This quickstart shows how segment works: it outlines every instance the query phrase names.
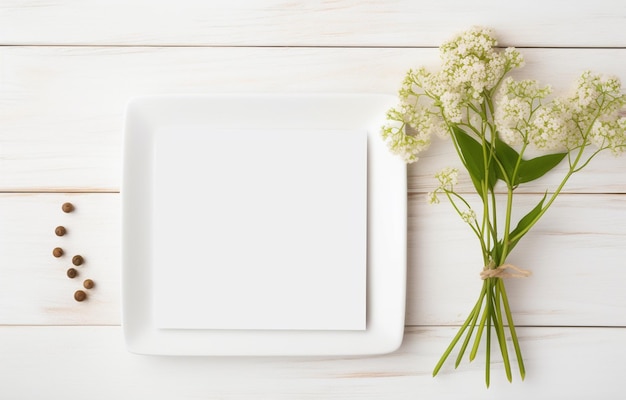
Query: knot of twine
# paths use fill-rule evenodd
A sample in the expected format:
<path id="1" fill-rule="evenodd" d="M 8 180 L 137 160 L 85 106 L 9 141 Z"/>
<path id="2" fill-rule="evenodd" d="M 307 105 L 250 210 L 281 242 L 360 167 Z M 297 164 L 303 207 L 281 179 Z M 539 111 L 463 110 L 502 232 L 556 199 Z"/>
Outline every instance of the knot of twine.
<path id="1" fill-rule="evenodd" d="M 493 264 L 489 265 L 484 267 L 480 274 L 481 279 L 484 280 L 490 278 L 525 278 L 531 275 L 531 271 L 525 270 L 511 264 L 503 264 L 493 269 Z"/>

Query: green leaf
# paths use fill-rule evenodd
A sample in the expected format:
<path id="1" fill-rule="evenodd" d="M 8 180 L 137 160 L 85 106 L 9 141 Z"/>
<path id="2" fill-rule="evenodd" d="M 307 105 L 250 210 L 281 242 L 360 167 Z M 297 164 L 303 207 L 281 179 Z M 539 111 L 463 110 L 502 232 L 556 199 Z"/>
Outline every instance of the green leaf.
<path id="1" fill-rule="evenodd" d="M 519 153 L 507 144 L 499 139 L 496 134 L 494 141 L 495 145 L 495 152 L 498 160 L 504 170 L 504 173 L 501 168 L 497 165 L 496 172 L 498 178 L 504 181 L 508 180 L 511 187 L 517 186 L 519 182 L 513 175 L 515 168 L 520 157 Z M 506 178 L 504 174 L 506 172 Z"/>
<path id="2" fill-rule="evenodd" d="M 547 196 L 547 192 L 536 206 L 528 213 L 523 217 L 520 220 L 514 230 L 510 232 L 509 237 L 513 238 L 526 229 L 535 219 L 540 213 L 542 211 L 544 202 Z M 509 243 L 508 252 L 512 250 L 519 241 L 521 237 Z"/>
<path id="3" fill-rule="evenodd" d="M 488 188 L 492 190 L 496 180 L 496 174 L 493 167 L 489 168 L 489 175 L 485 174 L 483 148 L 482 144 L 466 133 L 456 125 L 452 125 L 452 130 L 455 140 L 459 147 L 463 161 L 476 189 L 479 194 L 483 193 L 482 183 L 487 179 Z"/>
<path id="4" fill-rule="evenodd" d="M 519 183 L 529 182 L 539 178 L 544 175 L 558 165 L 568 153 L 555 153 L 537 157 L 529 160 L 523 160 L 520 165 L 519 170 Z"/>
<path id="5" fill-rule="evenodd" d="M 500 241 L 495 242 L 493 248 L 492 248 L 490 253 L 493 260 L 499 260 L 501 256 L 503 247 L 503 240 L 498 240 Z"/>

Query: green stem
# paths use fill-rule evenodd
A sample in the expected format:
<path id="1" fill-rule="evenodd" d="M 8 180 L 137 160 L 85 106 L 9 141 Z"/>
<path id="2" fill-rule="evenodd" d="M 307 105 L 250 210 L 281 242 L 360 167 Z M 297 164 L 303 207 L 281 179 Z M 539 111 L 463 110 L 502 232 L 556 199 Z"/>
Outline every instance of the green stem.
<path id="1" fill-rule="evenodd" d="M 524 380 L 526 372 L 520 347 L 518 337 L 517 337 L 515 325 L 512 316 L 505 287 L 504 282 L 500 279 L 498 283 L 500 290 L 502 301 L 504 308 L 506 317 L 514 347 L 518 364 L 520 375 L 522 380 Z"/>
<path id="2" fill-rule="evenodd" d="M 503 240 L 503 244 L 498 265 L 503 265 L 508 255 L 509 242 L 509 235 L 511 224 L 511 218 L 513 202 L 513 190 L 511 186 L 507 186 L 507 199 L 505 221 L 504 236 Z"/>
<path id="3" fill-rule="evenodd" d="M 492 308 L 492 282 L 493 278 L 486 279 L 488 288 L 487 292 L 486 309 L 486 314 L 487 318 L 486 325 L 487 323 L 486 340 L 486 352 L 485 356 L 486 362 L 485 376 L 486 386 L 489 387 L 490 383 L 490 364 L 491 342 L 491 323 L 493 311 Z"/>
<path id="4" fill-rule="evenodd" d="M 585 146 L 582 146 L 579 151 L 579 153 L 573 163 L 570 167 L 567 173 L 557 188 L 552 194 L 545 206 L 541 209 L 539 213 L 529 222 L 527 226 L 514 236 L 509 238 L 508 242 L 516 242 L 526 234 L 540 219 L 554 202 L 571 176 L 572 176 L 575 171 L 575 168 L 581 157 L 584 150 Z"/>
<path id="5" fill-rule="evenodd" d="M 478 326 L 478 329 L 470 355 L 469 359 L 472 361 L 475 359 L 477 351 L 479 347 L 482 335 L 488 315 L 486 306 L 484 311 L 483 311 L 481 319 Z M 488 294 L 490 289 L 486 286 L 486 294 Z M 485 280 L 485 285 L 487 285 L 487 280 Z"/>
<path id="6" fill-rule="evenodd" d="M 530 223 L 514 237 L 510 238 L 510 242 L 514 242 L 519 240 L 522 237 L 534 226 L 550 207 L 556 199 L 571 176 L 575 173 L 579 171 L 587 165 L 593 157 L 595 157 L 602 149 L 595 152 L 579 167 L 578 166 L 586 148 L 589 144 L 587 140 L 594 123 L 599 117 L 603 109 L 604 101 L 599 105 L 597 113 L 593 119 L 589 122 L 587 130 L 583 133 L 581 132 L 584 140 L 582 145 L 578 148 L 578 152 L 573 162 L 572 162 L 570 157 L 569 165 L 569 170 L 559 185 L 546 204 Z M 568 154 L 568 158 L 571 156 L 571 150 Z"/>
<path id="7" fill-rule="evenodd" d="M 433 371 L 433 376 L 436 376 L 451 352 L 464 332 L 472 321 L 472 330 L 475 323 L 474 313 L 479 313 L 480 309 L 479 303 L 482 304 L 482 298 L 484 297 L 484 293 L 481 292 L 481 295 L 476 305 L 449 345 L 438 362 Z"/>
<path id="8" fill-rule="evenodd" d="M 490 191 L 491 195 L 492 207 L 492 233 L 497 243 L 498 234 L 497 223 L 497 215 L 496 211 L 497 207 L 496 200 L 496 194 L 494 190 Z"/>
<path id="9" fill-rule="evenodd" d="M 487 155 L 492 153 L 487 151 L 487 145 L 485 137 L 484 127 L 481 138 L 483 154 L 483 166 L 485 173 L 485 177 L 482 183 L 482 189 L 481 198 L 483 202 L 483 227 L 482 231 L 487 233 L 485 243 L 487 249 L 491 249 L 491 239 L 494 232 L 490 219 L 489 196 L 489 162 L 490 164 L 489 155 Z M 488 262 L 488 257 L 484 257 L 486 266 Z M 495 216 L 496 214 L 495 207 L 491 212 Z"/>
<path id="10" fill-rule="evenodd" d="M 494 306 L 495 314 L 492 314 L 493 322 L 496 332 L 499 345 L 501 352 L 507 378 L 509 382 L 512 382 L 512 376 L 510 363 L 506 341 L 503 324 L 503 321 L 501 307 L 500 284 L 501 278 L 495 278 L 499 280 L 494 286 L 495 291 Z"/>
<path id="11" fill-rule="evenodd" d="M 444 193 L 445 193 L 450 203 L 459 216 L 462 217 L 462 213 L 454 201 L 452 197 L 453 196 L 459 199 L 469 208 L 471 208 L 468 202 L 461 196 L 455 192 L 445 189 L 444 188 Z M 483 255 L 487 250 L 483 241 L 483 235 L 481 230 L 477 223 L 475 223 L 476 227 L 470 223 L 468 224 L 477 237 L 480 243 Z"/>
<path id="12" fill-rule="evenodd" d="M 486 203 L 487 197 L 488 189 L 486 180 L 482 184 L 482 193 L 478 193 L 483 201 L 483 217 L 481 226 L 477 226 L 476 230 L 481 233 L 479 239 L 483 252 L 483 261 L 486 266 L 488 262 L 487 251 L 491 246 L 490 243 L 491 234 L 490 236 L 490 226 L 488 218 L 489 214 L 488 215 L 489 209 L 487 201 Z M 453 145 L 459 159 L 462 163 L 466 170 L 470 170 L 463 156 L 459 145 L 455 138 L 452 128 L 453 124 L 444 118 L 444 121 L 449 130 Z M 469 204 L 463 200 L 468 207 L 469 207 Z M 484 136 L 483 138 L 483 148 L 484 146 Z M 483 149 L 483 155 L 485 152 Z"/>
<path id="13" fill-rule="evenodd" d="M 487 284 L 484 280 L 481 292 L 474 308 L 472 311 L 473 317 L 471 322 L 469 326 L 469 330 L 463 343 L 456 360 L 455 365 L 456 369 L 460 363 L 468 345 L 471 339 L 472 334 L 479 316 L 482 305 L 484 301 Z"/>

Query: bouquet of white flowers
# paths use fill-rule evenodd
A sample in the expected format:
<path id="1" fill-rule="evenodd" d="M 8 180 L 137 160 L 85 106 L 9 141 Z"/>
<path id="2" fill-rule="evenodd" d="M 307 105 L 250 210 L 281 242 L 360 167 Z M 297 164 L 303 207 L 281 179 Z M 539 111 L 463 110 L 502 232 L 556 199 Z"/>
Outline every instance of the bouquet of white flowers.
<path id="1" fill-rule="evenodd" d="M 433 371 L 434 376 L 463 336 L 456 362 L 457 367 L 471 342 L 469 360 L 474 359 L 485 334 L 486 384 L 490 382 L 491 339 L 494 333 L 499 346 L 508 380 L 512 380 L 505 326 L 509 330 L 522 380 L 526 373 L 503 278 L 528 276 L 530 272 L 507 263 L 507 256 L 547 211 L 572 175 L 582 170 L 597 155 L 605 149 L 619 155 L 626 146 L 626 97 L 617 78 L 598 75 L 588 71 L 580 77 L 573 92 L 566 96 L 549 98 L 552 89 L 533 80 L 515 80 L 507 75 L 524 64 L 522 55 L 515 48 L 499 49 L 490 29 L 474 27 L 440 46 L 442 69 L 433 73 L 423 68 L 408 71 L 399 92 L 400 104 L 387 112 L 387 123 L 382 129 L 382 136 L 391 150 L 409 163 L 417 161 L 419 153 L 427 149 L 433 135 L 449 137 L 481 200 L 480 210 L 474 210 L 461 193 L 455 191 L 458 169 L 449 167 L 435 175 L 440 185 L 427 196 L 431 203 L 438 203 L 440 197 L 444 196 L 477 237 L 483 258 L 480 274 L 483 284 L 477 302 Z M 515 192 L 521 185 L 540 178 L 562 162 L 567 162 L 568 167 L 558 187 L 546 191 L 535 206 L 516 222 L 512 221 Z M 528 149 L 544 150 L 546 154 L 528 159 Z M 496 198 L 506 196 L 505 210 L 498 209 Z"/>

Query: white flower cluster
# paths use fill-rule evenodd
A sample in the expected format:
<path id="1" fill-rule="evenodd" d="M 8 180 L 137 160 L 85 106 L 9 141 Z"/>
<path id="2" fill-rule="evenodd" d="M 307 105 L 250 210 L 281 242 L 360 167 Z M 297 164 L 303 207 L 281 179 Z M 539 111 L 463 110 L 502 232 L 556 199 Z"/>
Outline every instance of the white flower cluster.
<path id="1" fill-rule="evenodd" d="M 552 88 L 548 87 L 539 87 L 538 82 L 534 80 L 528 80 L 516 81 L 508 76 L 503 82 L 498 94 L 498 106 L 495 111 L 494 119 L 501 138 L 507 143 L 511 145 L 518 145 L 526 141 L 529 134 L 531 122 L 531 117 L 537 109 L 540 101 L 550 94 Z"/>
<path id="2" fill-rule="evenodd" d="M 439 202 L 438 196 L 437 196 L 439 192 L 453 192 L 455 186 L 458 182 L 458 168 L 447 167 L 442 170 L 436 173 L 435 177 L 439 182 L 439 187 L 434 191 L 427 194 L 429 204 L 438 204 Z"/>
<path id="3" fill-rule="evenodd" d="M 418 131 L 412 128 L 408 125 L 406 107 L 399 109 L 392 109 L 387 112 L 387 123 L 383 126 L 381 134 L 387 145 L 392 152 L 402 157 L 406 163 L 412 163 L 418 160 L 417 154 L 423 151 L 429 147 L 431 142 L 429 132 L 425 131 Z"/>
<path id="4" fill-rule="evenodd" d="M 458 183 L 458 168 L 447 167 L 435 174 L 435 178 L 439 181 L 440 187 L 445 188 L 452 190 L 452 187 Z"/>
<path id="5" fill-rule="evenodd" d="M 538 109 L 532 122 L 528 134 L 528 143 L 538 149 L 544 150 L 557 151 L 572 149 L 577 147 L 582 143 L 581 136 L 576 133 L 576 125 L 572 118 L 573 117 L 571 105 L 568 102 L 561 99 L 557 99 Z"/>
<path id="6" fill-rule="evenodd" d="M 626 95 L 622 94 L 619 80 L 614 77 L 605 77 L 586 71 L 578 80 L 575 90 L 570 96 L 556 98 L 544 104 L 542 102 L 552 90 L 548 87 L 539 87 L 536 81 L 524 80 L 518 82 L 509 77 L 504 81 L 498 95 L 494 120 L 501 139 L 512 146 L 524 143 L 541 150 L 556 151 L 570 150 L 592 144 L 600 149 L 609 148 L 616 153 L 623 151 L 626 144 L 625 122 L 624 117 L 626 101 Z"/>
<path id="7" fill-rule="evenodd" d="M 621 117 L 611 121 L 605 121 L 599 120 L 595 122 L 592 128 L 590 138 L 591 142 L 596 146 L 600 148 L 608 148 L 616 155 L 621 153 L 625 150 L 626 144 L 626 117 Z"/>
<path id="8" fill-rule="evenodd" d="M 482 103 L 486 92 L 494 88 L 508 71 L 523 64 L 523 58 L 516 49 L 509 48 L 504 51 L 496 49 L 497 42 L 488 28 L 475 27 L 457 36 L 440 47 L 440 55 L 442 62 L 442 69 L 437 72 L 430 72 L 423 68 L 408 71 L 399 92 L 400 104 L 388 113 L 388 124 L 383 127 L 382 135 L 391 151 L 402 156 L 407 163 L 417 161 L 417 154 L 429 147 L 431 135 L 435 134 L 444 137 L 449 134 L 448 124 L 466 121 L 474 116 L 473 110 Z"/>
<path id="9" fill-rule="evenodd" d="M 601 149 L 609 149 L 615 154 L 622 153 L 626 148 L 626 94 L 621 94 L 621 83 L 617 77 L 603 77 L 599 75 L 594 75 L 587 71 L 580 78 L 576 92 L 573 98 L 575 110 L 576 122 L 587 130 L 588 134 L 585 138 L 592 144 Z"/>
<path id="10" fill-rule="evenodd" d="M 473 209 L 469 209 L 461 212 L 460 215 L 463 221 L 469 224 L 472 224 L 476 222 L 476 214 Z"/>
<path id="11" fill-rule="evenodd" d="M 470 98 L 482 102 L 481 96 L 484 90 L 488 90 L 496 86 L 507 71 L 523 65 L 523 59 L 520 53 L 514 48 L 509 48 L 502 52 L 496 51 L 495 47 L 497 43 L 496 39 L 492 36 L 493 32 L 488 28 L 476 27 L 467 31 L 441 46 L 441 57 L 443 65 L 442 79 L 447 87 L 466 99 Z"/>
<path id="12" fill-rule="evenodd" d="M 454 193 L 454 187 L 458 182 L 458 175 L 459 171 L 457 168 L 447 167 L 435 174 L 435 178 L 439 181 L 439 186 L 434 191 L 427 194 L 427 199 L 430 204 L 436 204 L 440 203 L 438 196 L 439 193 L 443 193 L 449 196 L 451 192 Z M 467 203 L 465 203 L 468 207 L 468 209 L 463 211 L 457 209 L 457 211 L 464 222 L 471 224 L 476 224 L 476 213 L 471 209 Z"/>

